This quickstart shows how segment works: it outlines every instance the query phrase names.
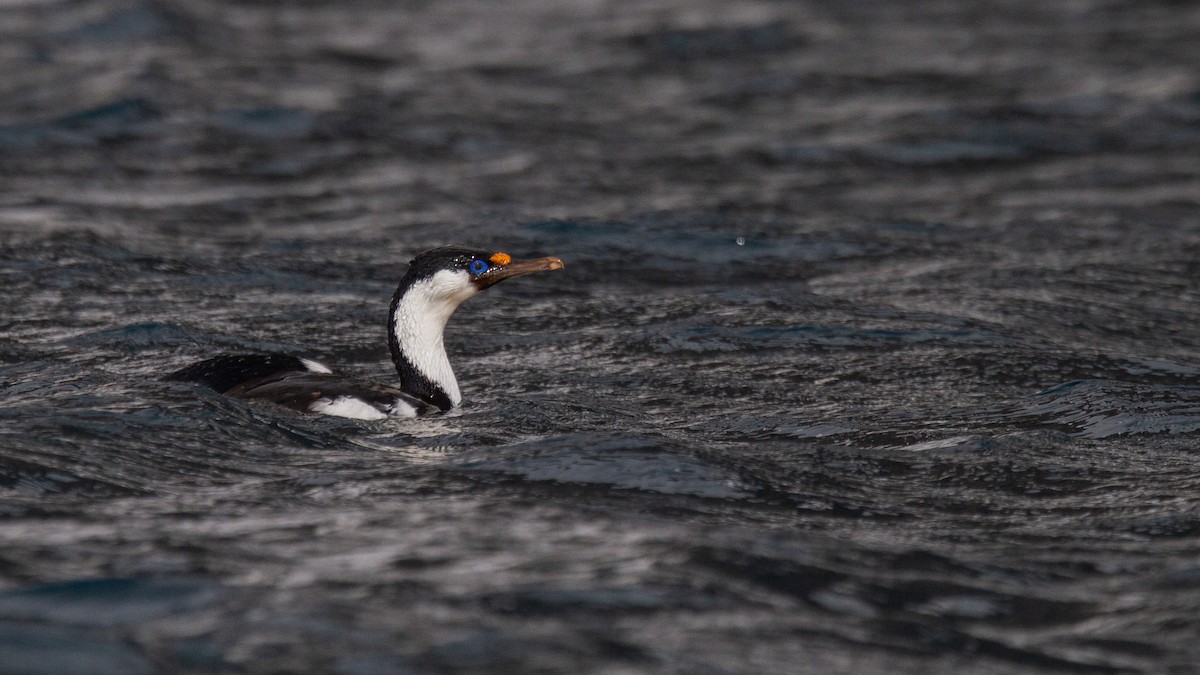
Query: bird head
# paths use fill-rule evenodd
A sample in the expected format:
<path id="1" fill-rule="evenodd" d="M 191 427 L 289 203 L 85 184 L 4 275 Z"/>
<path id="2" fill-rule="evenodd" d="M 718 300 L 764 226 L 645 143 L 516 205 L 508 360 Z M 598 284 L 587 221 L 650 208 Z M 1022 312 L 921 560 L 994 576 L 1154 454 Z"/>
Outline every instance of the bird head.
<path id="1" fill-rule="evenodd" d="M 453 246 L 445 246 L 422 252 L 411 261 L 406 280 L 411 283 L 426 282 L 428 292 L 434 296 L 457 304 L 503 280 L 536 272 L 563 269 L 564 263 L 557 257 L 547 257 L 531 260 L 515 261 L 507 253 Z"/>

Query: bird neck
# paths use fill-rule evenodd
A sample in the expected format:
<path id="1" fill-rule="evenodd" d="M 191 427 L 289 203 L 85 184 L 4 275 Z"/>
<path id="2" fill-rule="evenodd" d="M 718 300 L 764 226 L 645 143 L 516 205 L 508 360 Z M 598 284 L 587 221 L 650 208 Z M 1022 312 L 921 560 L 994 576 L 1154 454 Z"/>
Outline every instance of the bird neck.
<path id="1" fill-rule="evenodd" d="M 475 293 L 474 289 L 466 289 L 446 278 L 439 278 L 440 272 L 430 278 L 402 280 L 392 300 L 389 316 L 389 344 L 392 358 L 400 378 L 402 390 L 443 410 L 448 410 L 459 405 L 462 399 L 459 387 L 443 344 L 443 331 L 450 317 L 460 304 Z"/>

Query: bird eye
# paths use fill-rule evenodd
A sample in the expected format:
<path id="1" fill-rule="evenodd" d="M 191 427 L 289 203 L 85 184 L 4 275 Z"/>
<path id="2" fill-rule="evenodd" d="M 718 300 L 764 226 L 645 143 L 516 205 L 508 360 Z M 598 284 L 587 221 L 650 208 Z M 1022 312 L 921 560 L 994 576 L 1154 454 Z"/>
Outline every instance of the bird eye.
<path id="1" fill-rule="evenodd" d="M 471 274 L 478 275 L 485 273 L 489 268 L 488 263 L 483 260 L 475 259 L 469 264 L 468 268 Z"/>

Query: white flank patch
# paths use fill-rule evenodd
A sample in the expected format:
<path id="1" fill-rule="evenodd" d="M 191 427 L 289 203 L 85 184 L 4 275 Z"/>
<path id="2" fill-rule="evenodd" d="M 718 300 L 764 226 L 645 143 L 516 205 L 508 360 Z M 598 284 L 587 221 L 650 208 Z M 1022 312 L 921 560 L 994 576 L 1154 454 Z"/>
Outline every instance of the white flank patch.
<path id="1" fill-rule="evenodd" d="M 385 419 L 388 415 L 363 400 L 354 397 L 342 396 L 331 400 L 326 398 L 318 399 L 309 405 L 309 410 L 318 413 L 354 419 L 369 420 Z"/>
<path id="2" fill-rule="evenodd" d="M 332 370 L 326 366 L 318 362 L 304 358 L 299 359 L 308 371 L 318 373 L 331 374 Z"/>
<path id="3" fill-rule="evenodd" d="M 390 411 L 391 415 L 396 416 L 410 418 L 414 418 L 418 416 L 417 411 L 414 407 L 402 399 L 397 398 L 395 401 Z"/>
<path id="4" fill-rule="evenodd" d="M 446 392 L 453 406 L 461 404 L 461 394 L 443 345 L 443 331 L 451 315 L 465 301 L 479 292 L 465 271 L 442 270 L 427 279 L 415 283 L 402 298 L 397 308 L 393 327 L 404 354 L 422 375 Z"/>

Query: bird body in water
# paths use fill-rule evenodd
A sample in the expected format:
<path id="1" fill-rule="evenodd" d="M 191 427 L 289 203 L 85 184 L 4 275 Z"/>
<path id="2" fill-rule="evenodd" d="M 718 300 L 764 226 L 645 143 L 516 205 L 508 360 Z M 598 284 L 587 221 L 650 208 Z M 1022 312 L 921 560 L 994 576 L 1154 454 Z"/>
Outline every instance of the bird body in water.
<path id="1" fill-rule="evenodd" d="M 389 312 L 388 333 L 391 356 L 400 378 L 400 388 L 341 377 L 317 361 L 281 354 L 228 354 L 201 361 L 166 376 L 168 380 L 201 383 L 231 397 L 266 400 L 298 410 L 361 419 L 380 419 L 392 415 L 410 417 L 448 410 L 461 404 L 462 396 L 444 347 L 443 331 L 451 315 L 463 302 L 504 279 L 542 271 L 563 269 L 563 262 L 555 256 L 516 262 L 506 253 L 451 246 L 425 251 L 412 260 L 392 299 Z"/>

